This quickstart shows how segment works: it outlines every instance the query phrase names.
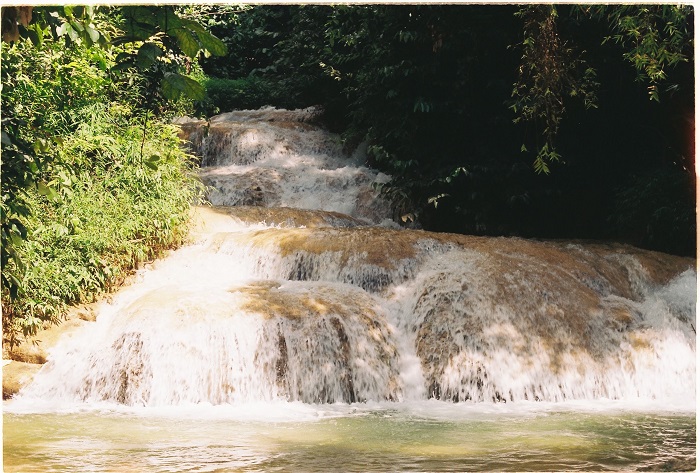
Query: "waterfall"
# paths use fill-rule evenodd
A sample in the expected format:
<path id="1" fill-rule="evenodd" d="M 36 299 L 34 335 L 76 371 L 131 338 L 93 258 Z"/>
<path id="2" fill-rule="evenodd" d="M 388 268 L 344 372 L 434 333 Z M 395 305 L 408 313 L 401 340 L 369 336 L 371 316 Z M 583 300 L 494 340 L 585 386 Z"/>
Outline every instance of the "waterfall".
<path id="1" fill-rule="evenodd" d="M 139 281 L 121 290 L 101 311 L 96 322 L 54 348 L 48 363 L 19 397 L 74 402 L 104 402 L 140 406 L 165 406 L 195 403 L 226 404 L 277 400 L 322 403 L 435 399 L 460 402 L 562 401 L 608 399 L 684 400 L 695 405 L 695 328 L 696 276 L 694 261 L 614 244 L 533 241 L 515 238 L 490 238 L 402 229 L 390 222 L 391 209 L 375 189 L 390 178 L 362 165 L 362 155 L 345 156 L 337 137 L 312 124 L 314 109 L 291 111 L 270 108 L 219 115 L 196 131 L 202 179 L 209 188 L 212 206 L 196 209 L 200 222 L 195 241 L 139 273 Z"/>

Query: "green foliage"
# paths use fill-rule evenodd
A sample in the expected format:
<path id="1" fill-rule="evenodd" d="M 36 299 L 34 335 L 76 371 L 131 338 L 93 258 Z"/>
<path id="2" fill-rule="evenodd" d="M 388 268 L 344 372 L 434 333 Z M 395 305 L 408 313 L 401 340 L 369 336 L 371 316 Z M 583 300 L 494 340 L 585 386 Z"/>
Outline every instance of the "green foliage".
<path id="1" fill-rule="evenodd" d="M 617 237 L 643 247 L 681 254 L 693 254 L 695 249 L 696 229 L 696 221 L 694 184 L 692 176 L 688 173 L 673 167 L 666 168 L 633 176 L 616 194 L 614 208 L 609 220 L 613 226 Z"/>
<path id="2" fill-rule="evenodd" d="M 637 81 L 647 81 L 649 98 L 656 101 L 660 101 L 659 85 L 668 81 L 668 71 L 681 63 L 688 62 L 693 54 L 692 5 L 596 5 L 580 7 L 583 14 L 595 19 L 607 21 L 612 33 L 603 39 L 603 43 L 613 42 L 622 46 L 625 50 L 623 54 L 624 59 L 632 64 L 638 72 Z M 672 83 L 667 86 L 668 92 L 678 89 L 678 83 Z"/>
<path id="3" fill-rule="evenodd" d="M 103 10 L 71 6 L 62 7 L 3 7 L 2 82 L 3 129 L 2 134 L 2 288 L 3 328 L 8 341 L 14 344 L 19 334 L 32 334 L 43 321 L 57 321 L 67 303 L 86 300 L 122 279 L 127 270 L 182 240 L 189 205 L 198 193 L 189 158 L 181 152 L 174 130 L 157 122 L 159 116 L 167 119 L 167 110 L 178 111 L 204 96 L 199 82 L 180 73 L 185 65 L 192 71 L 198 68 L 188 61 L 203 51 L 224 53 L 225 47 L 193 20 L 178 19 L 171 7 L 132 10 L 128 7 Z M 166 89 L 165 95 L 154 94 L 159 76 Z M 121 30 L 118 18 L 126 18 L 131 27 Z M 175 106 L 164 97 L 180 98 Z"/>
<path id="4" fill-rule="evenodd" d="M 539 173 L 549 173 L 549 164 L 561 160 L 555 143 L 561 121 L 565 114 L 567 98 L 573 97 L 581 99 L 586 109 L 597 107 L 596 91 L 599 86 L 596 69 L 581 59 L 583 52 L 579 52 L 562 38 L 558 31 L 559 9 L 556 5 L 535 5 L 522 8 L 517 14 L 523 21 L 524 39 L 519 45 L 523 52 L 519 69 L 519 76 L 512 93 L 514 100 L 511 107 L 516 114 L 515 123 L 525 123 L 535 127 L 534 147 L 538 150 L 534 160 L 534 168 Z M 607 22 L 607 34 L 599 39 L 602 44 L 613 43 L 622 46 L 622 57 L 638 70 L 637 81 L 648 83 L 648 93 L 651 100 L 660 101 L 659 85 L 667 81 L 668 71 L 679 64 L 688 62 L 693 50 L 692 7 L 667 5 L 595 5 L 574 7 L 569 14 L 570 19 L 590 19 Z M 679 90 L 679 82 L 667 84 L 666 91 L 675 92 Z"/>
<path id="5" fill-rule="evenodd" d="M 557 7 L 553 5 L 535 5 L 525 7 L 516 14 L 524 20 L 524 39 L 519 45 L 522 50 L 521 63 L 518 70 L 518 80 L 515 84 L 512 92 L 513 102 L 511 107 L 516 115 L 514 123 L 533 123 L 542 130 L 535 130 L 534 146 L 537 150 L 533 165 L 536 172 L 546 174 L 550 172 L 549 164 L 559 161 L 561 157 L 557 151 L 555 141 L 561 121 L 566 111 L 566 101 L 568 97 L 579 97 L 587 108 L 597 107 L 595 91 L 599 84 L 595 81 L 596 73 L 581 57 L 582 53 L 575 50 L 560 38 L 557 28 Z M 528 151 L 524 144 L 521 150 Z"/>
<path id="6" fill-rule="evenodd" d="M 211 78 L 253 81 L 251 95 L 259 85 L 274 84 L 274 93 L 270 100 L 276 105 L 288 108 L 307 106 L 311 104 L 328 103 L 330 98 L 341 96 L 341 85 L 327 75 L 322 64 L 330 52 L 325 40 L 326 22 L 335 13 L 336 7 L 314 5 L 259 5 L 252 7 L 214 6 L 204 7 L 194 16 L 208 26 L 214 34 L 222 38 L 229 50 L 229 54 L 223 58 L 213 57 L 203 60 L 203 69 Z"/>
<path id="7" fill-rule="evenodd" d="M 205 99 L 196 103 L 196 115 L 209 117 L 217 114 L 239 109 L 256 109 L 269 104 L 278 102 L 281 98 L 277 96 L 277 90 L 270 82 L 253 76 L 241 79 L 230 79 L 208 78 L 202 79 L 206 93 Z"/>
<path id="8" fill-rule="evenodd" d="M 82 118 L 75 114 L 75 110 L 107 99 L 110 89 L 105 67 L 99 67 L 109 58 L 101 49 L 86 48 L 79 43 L 68 49 L 61 43 L 45 39 L 39 49 L 29 41 L 19 41 L 12 45 L 2 44 L 2 99 L 3 119 L 2 162 L 3 171 L 2 188 L 2 248 L 3 290 L 15 298 L 20 290 L 19 274 L 25 267 L 18 250 L 27 236 L 25 225 L 33 210 L 28 194 L 37 191 L 53 199 L 56 193 L 51 183 L 59 169 L 70 172 L 70 168 L 57 157 L 56 149 L 63 143 L 61 136 L 72 132 Z"/>
<path id="9" fill-rule="evenodd" d="M 167 100 L 177 100 L 183 95 L 194 100 L 203 100 L 205 93 L 203 87 L 199 82 L 180 72 L 182 66 L 189 70 L 191 60 L 196 58 L 201 54 L 222 56 L 228 51 L 225 44 L 206 30 L 202 25 L 193 20 L 180 17 L 172 6 L 125 6 L 120 9 L 121 20 L 119 24 L 124 32 L 111 42 L 116 45 L 132 45 L 133 47 L 125 49 L 117 58 L 116 70 L 134 69 L 147 71 L 152 81 L 159 83 L 161 92 Z"/>
<path id="10" fill-rule="evenodd" d="M 507 120 L 502 98 L 507 86 L 504 81 L 485 81 L 486 76 L 509 75 L 506 47 L 510 36 L 504 29 L 514 10 L 510 6 L 500 8 L 413 5 L 409 6 L 365 6 L 337 8 L 326 24 L 326 44 L 334 46 L 324 60 L 326 74 L 340 85 L 346 98 L 349 122 L 344 135 L 349 148 L 365 140 L 368 144 L 369 163 L 394 176 L 392 181 L 382 187 L 382 191 L 393 200 L 397 217 L 406 222 L 423 218 L 423 214 L 449 202 L 451 195 L 458 194 L 459 177 L 484 160 L 495 160 L 504 140 L 493 133 L 494 126 Z M 498 44 L 503 48 L 500 55 L 493 54 Z"/>
<path id="11" fill-rule="evenodd" d="M 40 48 L 36 48 L 30 41 L 21 41 L 11 46 L 3 45 L 2 57 L 3 109 L 16 119 L 27 125 L 21 128 L 21 138 L 33 143 L 37 138 L 49 138 L 53 134 L 70 132 L 76 125 L 78 119 L 72 111 L 87 105 L 109 99 L 111 94 L 110 87 L 111 81 L 105 64 L 111 59 L 108 53 L 99 48 L 90 48 L 78 45 L 67 49 L 62 41 L 45 40 Z M 55 112 L 47 115 L 46 110 Z"/>
<path id="12" fill-rule="evenodd" d="M 19 40 L 21 37 L 30 39 L 36 46 L 41 46 L 46 38 L 62 38 L 68 46 L 79 44 L 89 46 L 95 44 L 104 46 L 107 42 L 105 25 L 97 15 L 97 8 L 92 6 L 52 6 L 40 8 L 29 6 L 22 7 L 4 7 L 2 13 L 2 22 L 3 42 L 11 42 Z"/>
<path id="13" fill-rule="evenodd" d="M 59 320 L 67 304 L 91 301 L 98 294 L 120 283 L 130 271 L 139 264 L 182 242 L 186 234 L 190 203 L 200 194 L 200 187 L 192 171 L 194 165 L 192 159 L 181 151 L 174 127 L 151 122 L 147 124 L 145 149 L 141 149 L 142 124 L 129 118 L 131 110 L 127 107 L 94 105 L 80 112 L 87 118 L 71 135 L 66 136 L 58 150 L 58 161 L 65 163 L 66 170 L 57 171 L 51 186 L 57 190 L 57 196 L 51 200 L 37 191 L 27 191 L 26 203 L 33 211 L 24 218 L 27 235 L 27 242 L 14 248 L 21 261 L 26 261 L 24 268 L 14 267 L 11 272 L 18 280 L 20 289 L 16 298 L 3 297 L 3 329 L 8 342 L 15 343 L 20 335 L 32 335 L 43 322 Z"/>

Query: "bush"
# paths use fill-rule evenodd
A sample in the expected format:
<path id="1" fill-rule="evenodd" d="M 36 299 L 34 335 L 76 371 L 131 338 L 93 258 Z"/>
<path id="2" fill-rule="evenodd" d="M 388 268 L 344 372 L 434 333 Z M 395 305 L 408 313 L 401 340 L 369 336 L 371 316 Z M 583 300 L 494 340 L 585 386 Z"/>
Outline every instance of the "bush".
<path id="1" fill-rule="evenodd" d="M 6 18 L 13 27 L 15 19 L 3 10 L 2 81 L 2 202 L 0 206 L 2 229 L 2 299 L 4 340 L 14 344 L 21 335 L 32 335 L 45 322 L 58 322 L 68 304 L 93 300 L 97 294 L 118 285 L 135 266 L 182 242 L 185 237 L 190 204 L 200 196 L 201 186 L 193 172 L 196 164 L 182 149 L 174 127 L 163 124 L 175 115 L 191 114 L 194 105 L 191 97 L 202 98 L 197 83 L 183 72 L 204 76 L 194 59 L 200 47 L 220 55 L 226 48 L 192 21 L 180 22 L 177 32 L 190 31 L 183 37 L 158 34 L 159 26 L 137 20 L 158 18 L 179 21 L 171 7 L 109 9 L 98 15 L 91 9 L 66 7 L 55 9 L 35 9 L 31 26 L 20 21 L 27 35 L 5 35 Z M 98 34 L 98 30 L 112 38 L 112 47 Z M 143 44 L 133 43 L 134 38 L 150 39 Z M 138 32 L 131 31 L 138 22 Z"/>
<path id="2" fill-rule="evenodd" d="M 206 117 L 235 110 L 248 109 L 255 109 L 278 102 L 273 86 L 268 82 L 250 75 L 248 78 L 234 79 L 206 78 L 203 82 L 207 96 L 204 101 L 196 103 L 196 115 Z"/>
<path id="3" fill-rule="evenodd" d="M 674 167 L 669 167 L 652 171 L 632 178 L 629 183 L 618 191 L 613 212 L 609 220 L 620 238 L 642 247 L 681 255 L 696 256 L 696 246 L 695 182 L 693 174 Z"/>
<path id="4" fill-rule="evenodd" d="M 21 290 L 17 298 L 3 297 L 3 324 L 5 341 L 15 345 L 21 335 L 33 335 L 44 321 L 55 322 L 60 320 L 68 304 L 93 301 L 97 295 L 120 284 L 128 273 L 140 263 L 158 256 L 164 250 L 182 243 L 186 235 L 190 204 L 201 195 L 201 185 L 193 173 L 194 160 L 182 151 L 174 127 L 151 121 L 143 123 L 130 118 L 131 110 L 124 106 L 92 106 L 82 114 L 91 118 L 84 121 L 73 134 L 66 136 L 59 149 L 60 161 L 73 168 L 73 173 L 57 171 L 58 180 L 52 183 L 59 193 L 54 199 L 29 191 L 28 203 L 34 210 L 26 222 L 28 239 L 18 249 L 21 260 L 27 262 L 25 270 L 21 273 Z"/>

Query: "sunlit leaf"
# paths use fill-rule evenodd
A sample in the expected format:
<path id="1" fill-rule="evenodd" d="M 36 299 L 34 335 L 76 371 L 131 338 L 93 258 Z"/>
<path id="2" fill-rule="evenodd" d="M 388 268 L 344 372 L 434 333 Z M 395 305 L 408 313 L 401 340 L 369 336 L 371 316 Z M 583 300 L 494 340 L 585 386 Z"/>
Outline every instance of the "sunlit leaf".
<path id="1" fill-rule="evenodd" d="M 50 200 L 55 200 L 59 197 L 55 190 L 51 187 L 39 181 L 38 183 L 37 181 L 37 189 L 40 195 L 44 195 L 45 196 Z"/>
<path id="2" fill-rule="evenodd" d="M 161 83 L 162 90 L 165 96 L 170 99 L 175 100 L 182 94 L 194 100 L 202 100 L 205 98 L 206 92 L 203 86 L 193 79 L 192 79 L 181 74 L 171 73 L 166 74 Z"/>
<path id="3" fill-rule="evenodd" d="M 199 32 L 198 30 L 196 33 L 199 40 L 203 48 L 210 52 L 213 55 L 220 56 L 224 56 L 227 52 L 227 48 L 225 44 L 219 39 L 205 31 Z"/>
<path id="4" fill-rule="evenodd" d="M 172 34 L 177 39 L 178 45 L 183 53 L 191 58 L 195 58 L 200 50 L 200 46 L 199 42 L 192 32 L 183 28 L 168 29 L 168 34 Z"/>
<path id="5" fill-rule="evenodd" d="M 93 43 L 99 42 L 98 41 L 100 37 L 100 33 L 91 26 L 89 25 L 85 27 L 85 30 L 88 36 Z"/>

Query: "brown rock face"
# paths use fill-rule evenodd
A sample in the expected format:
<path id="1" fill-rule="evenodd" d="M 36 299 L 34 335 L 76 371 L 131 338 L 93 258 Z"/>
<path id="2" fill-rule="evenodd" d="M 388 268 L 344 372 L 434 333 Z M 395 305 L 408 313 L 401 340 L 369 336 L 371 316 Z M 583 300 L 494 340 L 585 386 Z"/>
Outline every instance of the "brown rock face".
<path id="1" fill-rule="evenodd" d="M 3 399 L 8 399 L 15 395 L 23 386 L 30 382 L 34 375 L 41 369 L 42 364 L 28 363 L 17 361 L 11 361 L 2 367 L 3 382 Z"/>
<path id="2" fill-rule="evenodd" d="M 21 343 L 20 345 L 12 347 L 3 346 L 3 361 L 8 362 L 3 368 L 3 398 L 7 399 L 15 394 L 26 384 L 31 381 L 33 375 L 40 370 L 42 365 L 47 362 L 49 352 L 59 341 L 72 336 L 78 329 L 86 324 L 95 320 L 94 305 L 75 307 L 69 313 L 68 318 L 58 325 L 52 325 L 41 331 L 34 337 Z"/>

